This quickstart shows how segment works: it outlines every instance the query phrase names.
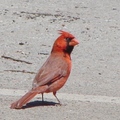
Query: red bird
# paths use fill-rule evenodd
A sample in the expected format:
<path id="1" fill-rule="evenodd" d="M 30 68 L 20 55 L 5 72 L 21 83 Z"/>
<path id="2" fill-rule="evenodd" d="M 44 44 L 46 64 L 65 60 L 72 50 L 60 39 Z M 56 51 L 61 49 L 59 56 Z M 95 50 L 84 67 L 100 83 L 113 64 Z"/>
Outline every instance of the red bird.
<path id="1" fill-rule="evenodd" d="M 70 55 L 75 45 L 79 44 L 79 43 L 72 34 L 68 33 L 69 32 L 61 31 L 60 29 L 60 34 L 61 34 L 56 40 L 53 45 L 53 47 L 51 53 L 51 54 L 43 65 L 38 72 L 35 77 L 33 81 L 32 88 L 31 90 L 27 92 L 24 96 L 17 101 L 11 104 L 11 108 L 13 109 L 17 109 L 22 108 L 22 106 L 26 104 L 28 102 L 37 94 L 42 94 L 42 101 L 43 99 L 43 93 L 46 93 L 53 92 L 53 94 L 56 98 L 60 105 L 60 102 L 56 95 L 56 93 L 66 82 L 69 76 L 71 69 L 71 59 Z"/>

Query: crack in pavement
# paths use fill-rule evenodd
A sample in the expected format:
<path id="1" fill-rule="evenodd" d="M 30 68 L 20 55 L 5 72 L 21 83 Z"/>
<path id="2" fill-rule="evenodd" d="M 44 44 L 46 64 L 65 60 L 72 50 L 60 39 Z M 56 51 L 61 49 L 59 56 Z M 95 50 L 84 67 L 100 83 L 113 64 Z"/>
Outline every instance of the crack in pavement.
<path id="1" fill-rule="evenodd" d="M 104 103 L 111 103 L 120 104 L 120 97 L 116 97 L 104 96 L 91 95 L 75 94 L 62 93 L 58 93 L 57 95 L 59 99 L 71 101 L 76 101 L 87 102 L 91 102 L 95 103 L 93 102 Z M 7 96 L 23 96 L 27 91 L 28 90 L 24 90 L 8 89 L 0 89 L 0 95 Z M 46 99 L 55 99 L 52 93 L 46 94 L 45 92 L 45 95 L 44 95 Z M 38 95 L 35 96 L 38 97 Z"/>

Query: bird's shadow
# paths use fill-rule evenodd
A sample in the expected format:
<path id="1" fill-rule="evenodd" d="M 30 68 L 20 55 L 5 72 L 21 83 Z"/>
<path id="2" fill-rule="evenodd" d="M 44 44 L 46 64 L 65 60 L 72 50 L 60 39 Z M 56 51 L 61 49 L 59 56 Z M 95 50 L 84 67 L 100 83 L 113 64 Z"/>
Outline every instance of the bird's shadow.
<path id="1" fill-rule="evenodd" d="M 23 109 L 35 107 L 42 106 L 55 106 L 60 104 L 58 103 L 45 101 L 34 101 L 32 102 L 27 103 L 24 107 L 23 105 L 22 109 Z"/>

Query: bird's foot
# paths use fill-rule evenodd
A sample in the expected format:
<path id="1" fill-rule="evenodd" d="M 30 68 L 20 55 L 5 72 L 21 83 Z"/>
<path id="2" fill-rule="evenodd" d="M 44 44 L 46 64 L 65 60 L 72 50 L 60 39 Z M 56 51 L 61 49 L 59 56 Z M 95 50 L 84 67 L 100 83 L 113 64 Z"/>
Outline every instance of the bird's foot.
<path id="1" fill-rule="evenodd" d="M 62 106 L 62 104 L 60 103 L 56 103 L 55 106 Z"/>

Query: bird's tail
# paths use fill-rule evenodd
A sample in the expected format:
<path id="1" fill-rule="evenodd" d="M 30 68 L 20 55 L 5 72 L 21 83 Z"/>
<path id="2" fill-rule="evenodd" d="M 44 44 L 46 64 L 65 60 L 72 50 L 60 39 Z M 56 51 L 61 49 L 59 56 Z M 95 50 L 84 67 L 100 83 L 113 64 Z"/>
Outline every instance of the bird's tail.
<path id="1" fill-rule="evenodd" d="M 13 109 L 18 109 L 22 108 L 22 106 L 30 101 L 33 97 L 39 93 L 42 93 L 46 91 L 46 87 L 45 86 L 41 86 L 43 87 L 40 87 L 33 89 L 28 92 L 21 98 L 17 101 L 13 103 L 12 103 L 10 108 Z"/>

